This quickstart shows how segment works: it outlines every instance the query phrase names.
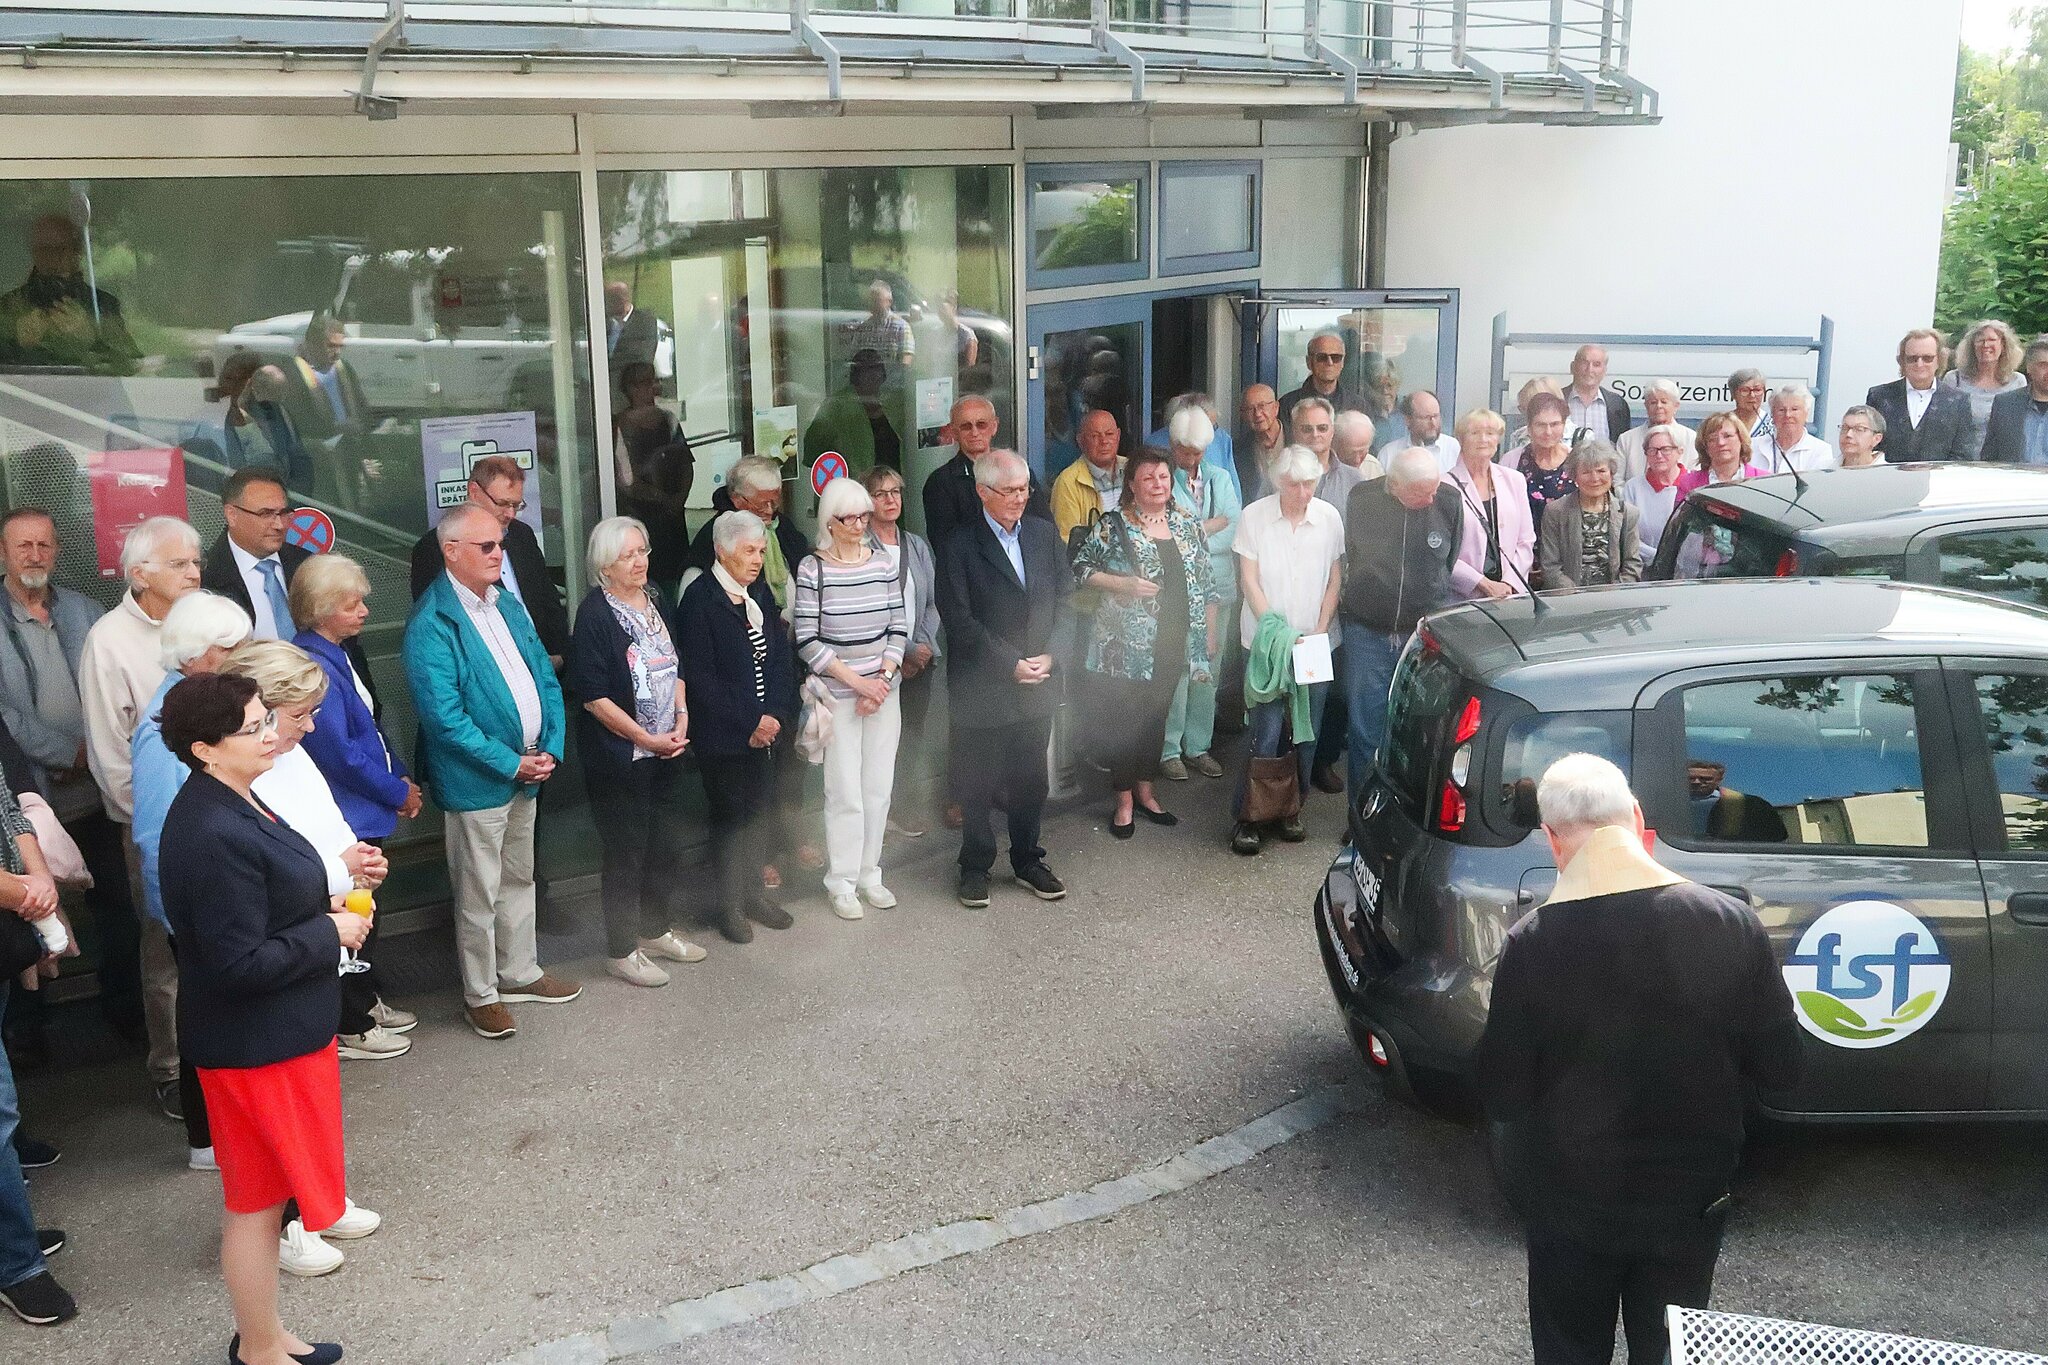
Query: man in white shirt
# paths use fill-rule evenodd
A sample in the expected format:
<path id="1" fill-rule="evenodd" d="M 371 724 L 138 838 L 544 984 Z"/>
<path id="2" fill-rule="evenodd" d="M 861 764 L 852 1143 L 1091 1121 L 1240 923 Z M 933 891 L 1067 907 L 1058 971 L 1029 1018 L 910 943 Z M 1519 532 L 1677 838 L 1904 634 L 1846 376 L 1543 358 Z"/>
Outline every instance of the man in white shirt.
<path id="1" fill-rule="evenodd" d="M 1436 457 L 1441 471 L 1447 474 L 1460 458 L 1460 446 L 1453 436 L 1445 432 L 1440 401 L 1431 390 L 1417 388 L 1401 399 L 1399 408 L 1409 432 L 1409 444 L 1430 450 Z"/>
<path id="2" fill-rule="evenodd" d="M 221 492 L 226 529 L 208 553 L 201 585 L 234 601 L 249 613 L 254 623 L 252 638 L 289 641 L 296 632 L 288 607 L 288 586 L 298 566 L 309 557 L 309 552 L 286 544 L 286 523 L 290 508 L 283 475 L 269 467 L 251 466 L 233 472 Z"/>
<path id="3" fill-rule="evenodd" d="M 1675 426 L 1682 433 L 1688 449 L 1697 436 L 1696 430 L 1676 422 L 1681 399 L 1677 385 L 1669 379 L 1656 379 L 1648 385 L 1644 393 L 1645 422 L 1624 433 L 1615 445 L 1624 465 L 1620 477 L 1622 483 L 1644 475 L 1647 465 L 1645 447 L 1650 430 L 1659 426 Z"/>
<path id="4" fill-rule="evenodd" d="M 1777 390 L 1771 400 L 1772 430 L 1753 443 L 1752 463 L 1769 472 L 1812 472 L 1836 467 L 1837 457 L 1832 447 L 1807 430 L 1813 408 L 1812 394 L 1801 385 L 1787 385 Z"/>
<path id="5" fill-rule="evenodd" d="M 1568 431 L 1571 444 L 1575 447 L 1582 439 L 1593 438 L 1613 442 L 1631 426 L 1631 414 L 1626 400 L 1602 387 L 1608 367 L 1608 354 L 1603 346 L 1589 343 L 1578 348 L 1571 364 L 1572 383 L 1565 395 L 1568 411 Z"/>

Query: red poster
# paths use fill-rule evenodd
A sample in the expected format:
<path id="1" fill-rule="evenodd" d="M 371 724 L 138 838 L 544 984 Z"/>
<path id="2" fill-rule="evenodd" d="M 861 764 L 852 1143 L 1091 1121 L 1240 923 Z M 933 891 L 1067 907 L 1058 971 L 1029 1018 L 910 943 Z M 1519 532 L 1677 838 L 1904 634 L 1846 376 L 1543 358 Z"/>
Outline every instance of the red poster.
<path id="1" fill-rule="evenodd" d="M 91 489 L 98 568 L 101 578 L 119 578 L 122 545 L 128 532 L 147 518 L 164 515 L 187 519 L 188 513 L 182 450 L 162 448 L 99 452 L 87 456 Z"/>

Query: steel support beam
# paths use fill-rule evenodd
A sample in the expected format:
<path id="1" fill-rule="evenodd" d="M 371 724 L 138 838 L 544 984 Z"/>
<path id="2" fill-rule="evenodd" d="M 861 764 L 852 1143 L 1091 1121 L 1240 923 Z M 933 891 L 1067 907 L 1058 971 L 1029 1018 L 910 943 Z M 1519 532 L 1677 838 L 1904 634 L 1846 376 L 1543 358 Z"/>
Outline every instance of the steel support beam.
<path id="1" fill-rule="evenodd" d="M 390 0 L 390 10 L 386 21 L 373 37 L 365 53 L 359 86 L 354 98 L 354 110 L 373 122 L 396 119 L 399 111 L 399 100 L 377 95 L 374 89 L 382 57 L 388 50 L 403 43 L 406 18 L 405 0 Z"/>

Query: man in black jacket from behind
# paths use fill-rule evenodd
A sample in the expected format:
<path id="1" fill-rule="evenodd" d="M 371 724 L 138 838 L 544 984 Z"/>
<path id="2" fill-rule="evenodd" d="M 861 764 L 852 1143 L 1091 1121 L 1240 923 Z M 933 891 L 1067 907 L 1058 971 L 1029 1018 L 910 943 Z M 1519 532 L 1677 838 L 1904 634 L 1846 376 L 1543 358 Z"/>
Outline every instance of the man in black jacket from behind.
<path id="1" fill-rule="evenodd" d="M 518 515 L 525 505 L 526 473 L 510 456 L 488 456 L 476 462 L 467 485 L 469 502 L 492 514 L 499 524 L 504 551 L 501 588 L 515 597 L 526 610 L 556 670 L 560 670 L 569 642 L 569 620 L 562 594 L 552 577 L 537 535 Z M 410 588 L 415 602 L 445 569 L 445 560 L 434 531 L 430 529 L 415 545 L 411 559 Z"/>
<path id="2" fill-rule="evenodd" d="M 1617 1310 L 1627 1338 L 1630 1365 L 1660 1365 L 1666 1358 L 1665 1308 L 1706 1307 L 1742 1142 L 1748 1088 L 1782 1090 L 1798 1079 L 1802 1045 L 1793 1005 L 1767 934 L 1747 906 L 1662 868 L 1646 851 L 1643 817 L 1620 770 L 1602 757 L 1573 753 L 1552 763 L 1538 785 L 1537 800 L 1559 876 L 1550 900 L 1511 929 L 1495 969 L 1489 1014 L 1475 1061 L 1475 1083 L 1490 1119 L 1501 1126 L 1503 1188 L 1526 1224 L 1529 1315 L 1535 1365 L 1603 1365 L 1611 1359 Z"/>

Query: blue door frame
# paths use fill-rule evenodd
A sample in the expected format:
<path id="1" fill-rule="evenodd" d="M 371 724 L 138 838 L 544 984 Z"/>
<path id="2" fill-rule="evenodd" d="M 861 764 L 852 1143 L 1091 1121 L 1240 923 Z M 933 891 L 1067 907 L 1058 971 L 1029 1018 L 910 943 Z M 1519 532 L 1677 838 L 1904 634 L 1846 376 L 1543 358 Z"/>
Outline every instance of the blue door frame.
<path id="1" fill-rule="evenodd" d="M 1048 478 L 1046 420 L 1046 336 L 1053 334 L 1135 324 L 1140 328 L 1141 352 L 1138 359 L 1139 391 L 1136 395 L 1140 417 L 1150 411 L 1150 373 L 1152 294 L 1121 294 L 1105 298 L 1029 306 L 1028 315 L 1026 448 L 1024 452 L 1032 470 L 1042 480 Z"/>

